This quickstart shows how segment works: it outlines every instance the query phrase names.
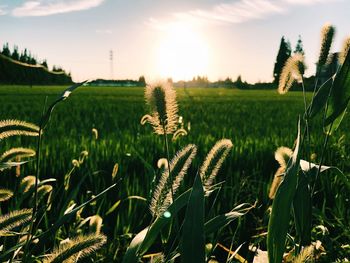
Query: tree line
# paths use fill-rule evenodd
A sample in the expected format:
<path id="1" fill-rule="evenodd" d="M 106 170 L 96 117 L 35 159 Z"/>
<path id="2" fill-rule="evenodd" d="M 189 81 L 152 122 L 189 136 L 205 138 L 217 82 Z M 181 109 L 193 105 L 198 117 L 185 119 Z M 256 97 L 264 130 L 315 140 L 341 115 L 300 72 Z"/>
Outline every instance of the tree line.
<path id="1" fill-rule="evenodd" d="M 57 85 L 64 84 L 69 84 L 73 82 L 69 73 L 68 75 L 61 67 L 53 66 L 52 71 L 48 70 L 48 65 L 46 60 L 44 60 L 40 63 L 38 63 L 38 60 L 26 49 L 20 52 L 19 51 L 18 46 L 14 46 L 12 52 L 9 47 L 8 43 L 5 43 L 0 53 L 0 83 L 5 84 L 13 84 L 36 85 L 48 85 L 53 84 Z"/>

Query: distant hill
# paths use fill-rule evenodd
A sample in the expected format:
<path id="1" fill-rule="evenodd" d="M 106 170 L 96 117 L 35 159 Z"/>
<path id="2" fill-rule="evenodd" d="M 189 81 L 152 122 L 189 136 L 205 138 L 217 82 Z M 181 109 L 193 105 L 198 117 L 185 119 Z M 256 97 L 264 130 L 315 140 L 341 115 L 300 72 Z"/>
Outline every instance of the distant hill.
<path id="1" fill-rule="evenodd" d="M 63 71 L 55 72 L 57 71 L 50 71 L 45 67 L 41 65 L 33 65 L 17 61 L 10 58 L 1 54 L 0 55 L 0 84 L 12 84 L 35 85 L 56 85 L 71 84 L 72 82 L 71 76 Z"/>

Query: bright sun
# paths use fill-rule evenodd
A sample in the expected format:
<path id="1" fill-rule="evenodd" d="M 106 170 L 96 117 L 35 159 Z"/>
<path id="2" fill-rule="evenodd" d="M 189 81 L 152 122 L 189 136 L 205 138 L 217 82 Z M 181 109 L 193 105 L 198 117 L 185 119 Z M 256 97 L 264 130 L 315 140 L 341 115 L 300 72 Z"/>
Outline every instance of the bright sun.
<path id="1" fill-rule="evenodd" d="M 208 54 L 208 48 L 206 43 L 200 35 L 189 26 L 177 24 L 178 25 L 173 25 L 168 28 L 163 39 L 160 43 L 157 49 L 157 72 L 163 77 L 171 77 L 175 80 L 188 80 L 195 76 L 199 75 L 202 76 L 207 75 L 209 55 Z"/>

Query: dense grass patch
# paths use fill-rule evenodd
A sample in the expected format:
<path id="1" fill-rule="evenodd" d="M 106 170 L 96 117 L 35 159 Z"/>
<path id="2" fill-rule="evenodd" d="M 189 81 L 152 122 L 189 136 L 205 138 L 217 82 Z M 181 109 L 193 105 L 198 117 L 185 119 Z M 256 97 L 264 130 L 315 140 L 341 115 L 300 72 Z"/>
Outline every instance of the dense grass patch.
<path id="1" fill-rule="evenodd" d="M 119 170 L 117 176 L 123 179 L 116 190 L 84 209 L 83 215 L 101 214 L 105 216 L 102 231 L 112 240 L 107 247 L 106 258 L 119 257 L 124 253 L 130 239 L 130 234 L 137 233 L 147 225 L 151 219 L 147 202 L 129 196 L 139 196 L 148 199 L 154 173 L 158 173 L 156 165 L 158 159 L 164 157 L 162 138 L 155 136 L 150 126 L 140 126 L 140 119 L 146 113 L 143 88 L 81 87 L 72 94 L 68 101 L 57 106 L 44 133 L 42 146 L 43 158 L 41 172 L 42 178 L 56 178 L 59 186 L 63 182 L 65 174 L 72 168 L 72 159 L 77 159 L 83 150 L 90 152 L 87 161 L 72 174 L 71 180 L 72 188 L 79 185 L 75 202 L 80 203 L 105 189 L 112 181 L 111 175 L 114 164 L 119 163 Z M 211 197 L 206 205 L 208 212 L 215 214 L 227 212 L 236 204 L 244 202 L 256 203 L 258 207 L 219 236 L 219 241 L 229 247 L 234 236 L 234 248 L 246 241 L 241 253 L 248 258 L 248 243 L 257 243 L 265 249 L 264 233 L 267 231 L 268 209 L 272 202 L 268 199 L 268 189 L 278 165 L 274 158 L 274 151 L 280 146 L 293 147 L 297 131 L 297 120 L 304 111 L 302 92 L 291 92 L 282 96 L 275 91 L 245 91 L 233 89 L 186 89 L 178 88 L 177 93 L 180 112 L 186 129 L 190 128 L 188 135 L 170 143 L 171 156 L 181 148 L 190 143 L 197 145 L 198 153 L 188 174 L 185 179 L 186 188 L 194 183 L 196 171 L 215 142 L 223 138 L 231 139 L 234 146 L 218 175 L 217 182 L 226 181 L 218 195 L 214 211 L 209 209 L 215 198 Z M 348 209 L 349 201 L 346 196 L 349 185 L 343 177 L 326 171 L 317 183 L 314 201 L 316 218 L 314 223 L 325 225 L 329 230 L 327 249 L 336 255 L 337 246 L 349 242 L 350 233 L 343 231 L 348 226 L 349 213 Z M 0 90 L 0 119 L 18 119 L 38 123 L 44 110 L 65 87 L 48 87 L 2 86 Z M 346 175 L 350 170 L 348 153 L 350 144 L 347 139 L 350 122 L 346 118 L 340 128 L 330 140 L 330 147 L 325 156 L 325 164 L 339 167 Z M 320 118 L 311 123 L 311 151 L 303 149 L 302 158 L 308 160 L 312 159 L 308 154 L 316 153 L 312 160 L 317 163 L 322 147 L 322 124 Z M 25 145 L 35 147 L 35 142 L 31 138 L 17 137 L 0 142 L 1 152 L 15 146 Z M 15 170 L 1 174 L 1 186 L 11 188 L 16 179 L 11 175 Z M 21 177 L 35 172 L 34 163 L 21 167 Z M 118 200 L 122 200 L 114 211 L 106 215 L 105 214 Z M 92 128 L 98 129 L 98 139 L 93 138 Z M 69 233 L 74 226 L 69 226 L 65 230 Z M 311 94 L 307 94 L 307 98 L 311 98 Z M 79 184 L 84 176 L 84 181 Z"/>

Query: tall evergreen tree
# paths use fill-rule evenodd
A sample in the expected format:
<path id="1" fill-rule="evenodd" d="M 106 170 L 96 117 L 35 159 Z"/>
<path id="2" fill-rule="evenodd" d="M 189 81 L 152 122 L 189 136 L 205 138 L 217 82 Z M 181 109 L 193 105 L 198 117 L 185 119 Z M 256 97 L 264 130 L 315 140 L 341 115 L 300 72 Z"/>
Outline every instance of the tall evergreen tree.
<path id="1" fill-rule="evenodd" d="M 20 57 L 18 50 L 18 46 L 14 46 L 14 47 L 11 57 L 13 59 L 19 61 L 19 57 Z"/>
<path id="2" fill-rule="evenodd" d="M 300 34 L 294 51 L 292 52 L 295 53 L 301 53 L 303 55 L 305 54 L 303 49 L 303 45 Z"/>
<path id="3" fill-rule="evenodd" d="M 273 75 L 274 77 L 274 83 L 278 83 L 282 69 L 287 59 L 290 57 L 291 53 L 291 49 L 289 41 L 286 41 L 284 37 L 284 35 L 281 39 L 280 45 L 278 53 L 274 67 Z"/>
<path id="4" fill-rule="evenodd" d="M 29 60 L 28 53 L 27 49 L 24 49 L 24 52 L 21 53 L 19 60 L 22 62 L 27 63 Z"/>
<path id="5" fill-rule="evenodd" d="M 305 55 L 305 53 L 303 49 L 303 44 L 301 38 L 301 36 L 299 35 L 297 43 L 293 52 L 294 54 L 299 53 L 303 55 Z M 300 65 L 300 70 L 301 74 L 304 74 L 306 68 L 305 64 L 301 64 L 303 65 Z"/>
<path id="6" fill-rule="evenodd" d="M 48 69 L 48 65 L 46 60 L 45 60 L 40 64 L 47 69 Z"/>
<path id="7" fill-rule="evenodd" d="M 3 48 L 1 52 L 1 54 L 3 54 L 5 56 L 9 57 L 11 56 L 11 52 L 9 48 L 9 44 L 7 43 L 6 42 L 3 46 Z"/>

